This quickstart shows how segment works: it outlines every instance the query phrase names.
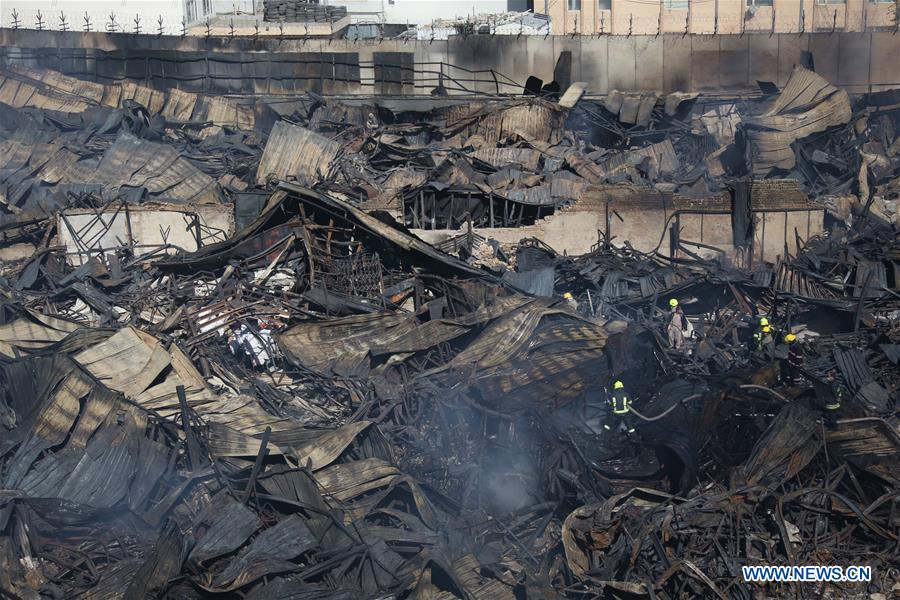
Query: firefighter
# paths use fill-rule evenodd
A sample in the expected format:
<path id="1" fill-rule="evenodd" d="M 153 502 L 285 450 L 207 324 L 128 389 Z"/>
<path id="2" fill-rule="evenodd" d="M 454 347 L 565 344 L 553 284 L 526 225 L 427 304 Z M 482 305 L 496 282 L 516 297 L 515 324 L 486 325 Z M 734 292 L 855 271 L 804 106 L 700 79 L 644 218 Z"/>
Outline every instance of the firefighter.
<path id="1" fill-rule="evenodd" d="M 784 371 L 784 379 L 796 385 L 803 382 L 802 370 L 804 357 L 797 342 L 797 336 L 791 332 L 784 336 L 784 341 L 787 347 L 787 356 Z"/>
<path id="2" fill-rule="evenodd" d="M 629 435 L 634 433 L 633 418 L 630 407 L 630 398 L 621 381 L 618 380 L 614 382 L 613 391 L 609 398 L 609 404 L 612 415 L 612 425 L 608 422 L 604 424 L 604 429 L 608 431 L 623 431 Z"/>
<path id="3" fill-rule="evenodd" d="M 770 349 L 774 344 L 774 330 L 766 317 L 761 317 L 759 321 L 759 325 L 753 337 L 755 344 L 755 349 L 757 352 L 761 352 L 765 349 Z"/>
<path id="4" fill-rule="evenodd" d="M 667 333 L 670 348 L 676 350 L 680 349 L 684 341 L 684 336 L 683 331 L 685 327 L 684 315 L 678 303 L 677 299 L 673 298 L 669 300 L 670 309 L 669 318 L 667 326 Z"/>
<path id="5" fill-rule="evenodd" d="M 818 407 L 822 412 L 824 424 L 831 429 L 836 427 L 842 402 L 844 395 L 844 387 L 837 379 L 833 371 L 828 373 L 826 380 L 828 386 L 824 393 L 817 393 L 816 397 L 817 401 Z"/>
<path id="6" fill-rule="evenodd" d="M 578 303 L 570 292 L 566 292 L 562 295 L 567 304 L 572 307 L 573 311 L 578 311 Z"/>

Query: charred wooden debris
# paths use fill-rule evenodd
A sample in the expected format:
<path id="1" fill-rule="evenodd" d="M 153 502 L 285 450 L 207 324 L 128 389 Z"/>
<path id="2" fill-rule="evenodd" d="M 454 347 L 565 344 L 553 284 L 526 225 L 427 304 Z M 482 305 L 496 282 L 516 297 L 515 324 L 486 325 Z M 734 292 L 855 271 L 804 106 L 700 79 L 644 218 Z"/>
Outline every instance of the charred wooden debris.
<path id="1" fill-rule="evenodd" d="M 897 593 L 900 522 L 900 250 L 896 206 L 900 183 L 900 96 L 893 90 L 852 98 L 811 71 L 799 67 L 783 89 L 745 98 L 615 93 L 598 102 L 573 94 L 464 102 L 438 96 L 428 111 L 316 98 L 240 100 L 81 81 L 52 72 L 7 67 L 0 77 L 0 598 L 637 598 L 888 597 Z M 723 206 L 730 244 L 706 247 L 673 225 L 655 248 L 640 248 L 600 225 L 590 252 L 570 257 L 535 237 L 533 225 L 548 215 L 628 187 L 690 204 Z M 772 178 L 787 179 L 827 216 L 820 234 L 785 236 L 784 250 L 771 260 L 754 254 L 756 224 L 750 198 Z M 870 583 L 751 584 L 742 579 L 742 565 L 871 565 Z M 608 431 L 607 397 L 618 379 L 631 395 L 635 432 Z M 673 299 L 684 313 L 683 346 L 671 348 L 667 334 Z M 822 397 L 843 390 L 839 419 L 822 414 Z M 491 229 L 524 228 L 516 244 L 494 240 Z M 415 234 L 438 228 L 452 233 L 433 246 Z M 769 339 L 757 338 L 762 317 L 772 325 Z M 601 224 L 620 217 L 609 200 Z"/>

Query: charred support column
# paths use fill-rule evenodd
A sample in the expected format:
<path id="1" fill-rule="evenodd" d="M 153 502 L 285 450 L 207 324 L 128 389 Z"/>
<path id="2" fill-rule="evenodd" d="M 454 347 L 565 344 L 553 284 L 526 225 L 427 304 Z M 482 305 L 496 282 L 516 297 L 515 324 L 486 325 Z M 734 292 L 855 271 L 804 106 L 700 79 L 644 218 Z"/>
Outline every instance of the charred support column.
<path id="1" fill-rule="evenodd" d="M 749 179 L 742 179 L 735 182 L 733 186 L 729 188 L 732 203 L 731 210 L 731 221 L 734 247 L 744 253 L 748 250 L 752 250 L 753 230 L 753 223 L 751 205 L 751 183 Z"/>
<path id="2" fill-rule="evenodd" d="M 680 244 L 680 215 L 676 213 L 675 218 L 670 226 L 669 232 L 670 234 L 670 252 L 669 256 L 672 258 L 676 257 Z"/>
<path id="3" fill-rule="evenodd" d="M 494 197 L 492 192 L 489 197 L 490 222 L 490 228 L 495 228 L 494 205 Z"/>

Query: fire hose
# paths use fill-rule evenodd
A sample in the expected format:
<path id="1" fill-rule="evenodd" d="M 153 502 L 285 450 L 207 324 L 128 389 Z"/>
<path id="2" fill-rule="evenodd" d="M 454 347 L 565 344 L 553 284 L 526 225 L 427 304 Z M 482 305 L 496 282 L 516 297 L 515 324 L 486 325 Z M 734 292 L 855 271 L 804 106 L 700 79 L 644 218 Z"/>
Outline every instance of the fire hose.
<path id="1" fill-rule="evenodd" d="M 650 422 L 658 420 L 666 416 L 680 405 L 697 398 L 701 398 L 702 394 L 694 394 L 680 400 L 661 413 L 651 417 L 644 416 L 634 408 L 630 408 L 630 412 L 644 421 Z M 786 398 L 777 392 L 765 386 L 753 384 L 745 384 L 737 387 L 741 389 L 755 389 L 765 391 L 769 393 L 784 402 L 789 402 Z"/>

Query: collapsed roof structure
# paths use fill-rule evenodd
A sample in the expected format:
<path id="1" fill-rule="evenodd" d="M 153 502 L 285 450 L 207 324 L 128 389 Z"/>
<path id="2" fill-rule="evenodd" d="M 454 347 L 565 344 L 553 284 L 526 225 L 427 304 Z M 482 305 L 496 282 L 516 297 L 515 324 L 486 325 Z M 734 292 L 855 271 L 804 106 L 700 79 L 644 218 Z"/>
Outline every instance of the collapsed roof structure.
<path id="1" fill-rule="evenodd" d="M 900 383 L 900 245 L 896 205 L 900 184 L 900 97 L 889 91 L 854 98 L 800 66 L 782 91 L 757 98 L 615 93 L 599 102 L 573 94 L 443 102 L 425 113 L 311 97 L 251 103 L 126 84 L 104 85 L 10 65 L 0 79 L 0 597 L 199 598 L 227 594 L 256 598 L 774 597 L 795 595 L 791 584 L 748 584 L 739 573 L 744 564 L 868 564 L 878 576 L 867 591 L 896 591 L 900 441 L 896 407 Z M 775 357 L 744 350 L 759 314 L 802 338 L 803 382 L 785 378 Z M 592 410 L 613 378 L 624 381 L 642 418 L 636 438 L 600 437 Z M 809 405 L 832 373 L 848 389 L 842 418 L 832 430 Z M 678 299 L 695 331 L 685 352 L 669 349 L 661 322 L 670 298 Z M 833 593 L 860 593 L 861 587 L 842 582 Z M 555 226 L 561 248 L 547 242 Z"/>

